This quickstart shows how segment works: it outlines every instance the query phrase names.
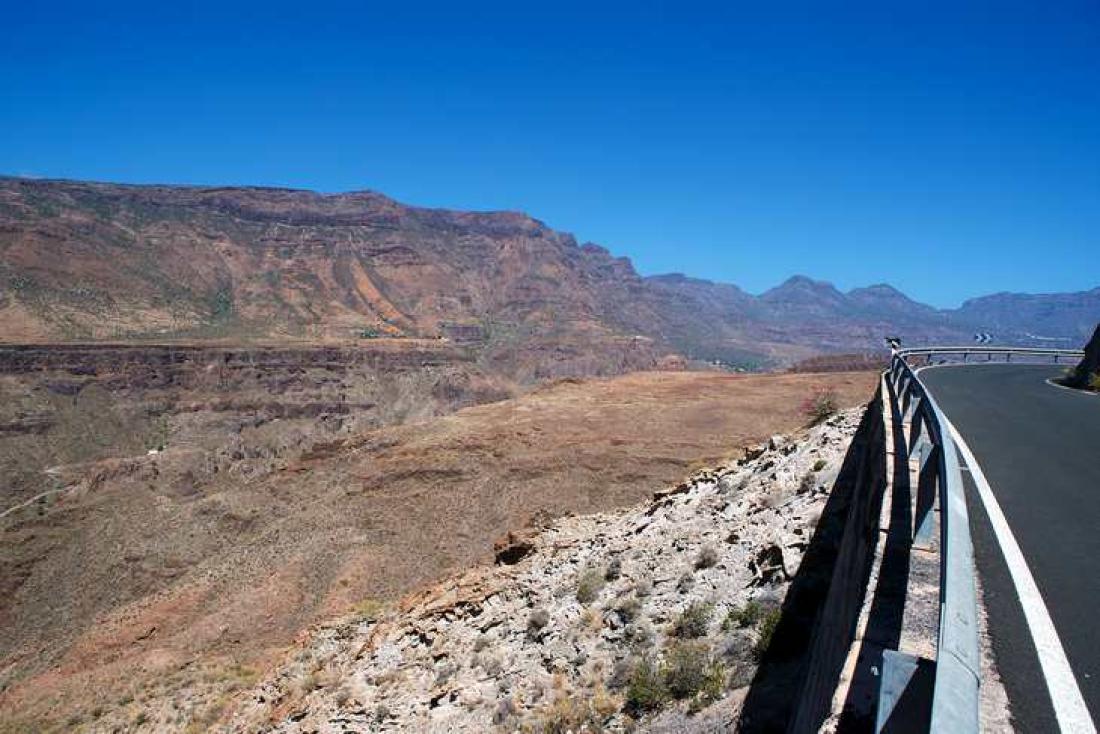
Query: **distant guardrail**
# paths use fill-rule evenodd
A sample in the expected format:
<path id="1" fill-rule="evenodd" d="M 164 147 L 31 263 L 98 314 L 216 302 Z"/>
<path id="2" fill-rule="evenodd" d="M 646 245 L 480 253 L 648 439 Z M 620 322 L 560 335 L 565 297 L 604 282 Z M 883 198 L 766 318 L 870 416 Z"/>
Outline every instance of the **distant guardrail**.
<path id="1" fill-rule="evenodd" d="M 895 356 L 905 359 L 912 357 L 925 356 L 930 360 L 937 355 L 944 356 L 960 356 L 965 363 L 972 356 L 985 356 L 991 361 L 994 356 L 1000 355 L 1010 362 L 1013 356 L 1022 357 L 1052 357 L 1054 363 L 1058 363 L 1060 358 L 1081 359 L 1084 354 L 1083 350 L 1047 348 L 1005 347 L 977 345 L 973 346 L 938 346 L 904 349 L 895 352 Z"/>
<path id="2" fill-rule="evenodd" d="M 980 649 L 977 616 L 976 571 L 959 456 L 943 413 L 917 374 L 917 363 L 934 364 L 937 356 L 969 362 L 972 357 L 985 356 L 989 362 L 998 355 L 1008 362 L 1025 358 L 1080 359 L 1084 353 L 1079 350 L 978 346 L 940 346 L 895 351 L 887 374 L 896 411 L 910 423 L 909 455 L 919 457 L 922 468 L 918 485 L 913 546 L 927 546 L 934 529 L 933 506 L 938 494 L 940 513 L 940 613 L 929 731 L 967 734 L 979 732 Z M 884 686 L 880 692 L 876 731 L 883 731 L 893 703 L 883 699 L 897 694 Z M 892 660 L 901 665 L 914 665 L 900 654 L 884 661 L 884 667 Z M 883 670 L 883 680 L 890 678 L 889 671 Z"/>

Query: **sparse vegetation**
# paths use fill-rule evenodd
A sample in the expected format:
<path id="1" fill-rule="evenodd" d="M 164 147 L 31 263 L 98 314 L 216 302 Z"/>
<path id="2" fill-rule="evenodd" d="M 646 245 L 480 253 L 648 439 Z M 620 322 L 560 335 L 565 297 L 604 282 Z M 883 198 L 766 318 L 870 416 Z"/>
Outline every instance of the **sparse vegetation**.
<path id="1" fill-rule="evenodd" d="M 686 608 L 674 622 L 671 632 L 673 636 L 681 638 L 697 638 L 706 636 L 713 616 L 713 605 L 708 603 L 694 602 Z"/>
<path id="2" fill-rule="evenodd" d="M 811 471 L 815 473 L 822 471 L 829 463 L 824 459 L 819 459 L 815 461 Z"/>
<path id="3" fill-rule="evenodd" d="M 529 616 L 527 626 L 528 635 L 532 637 L 537 637 L 541 631 L 547 626 L 550 620 L 550 616 L 547 610 L 541 607 L 533 610 Z M 477 648 L 475 643 L 475 650 Z"/>
<path id="4" fill-rule="evenodd" d="M 597 599 L 605 584 L 605 573 L 597 569 L 588 569 L 581 573 L 578 579 L 576 590 L 576 597 L 579 602 L 586 605 L 591 603 Z"/>
<path id="5" fill-rule="evenodd" d="M 712 544 L 707 544 L 702 547 L 695 561 L 695 568 L 700 570 L 712 567 L 717 564 L 719 556 L 716 548 Z"/>
<path id="6" fill-rule="evenodd" d="M 646 657 L 637 661 L 630 676 L 626 692 L 625 704 L 628 712 L 636 715 L 659 709 L 668 701 L 670 696 L 660 671 L 651 658 Z"/>
<path id="7" fill-rule="evenodd" d="M 227 320 L 232 316 L 234 309 L 233 293 L 230 288 L 222 287 L 212 295 L 210 308 L 211 314 L 212 321 L 223 321 Z"/>
<path id="8" fill-rule="evenodd" d="M 724 686 L 726 675 L 724 666 L 712 657 L 706 644 L 701 642 L 676 641 L 666 651 L 663 676 L 666 689 L 673 698 L 682 699 L 697 697 L 701 705 L 714 701 L 720 696 Z"/>
<path id="9" fill-rule="evenodd" d="M 637 619 L 643 606 L 637 597 L 632 595 L 625 598 L 616 605 L 615 610 L 625 623 L 629 624 Z"/>
<path id="10" fill-rule="evenodd" d="M 772 609 L 765 613 L 759 624 L 757 641 L 753 649 L 754 658 L 758 660 L 762 659 L 771 643 L 773 636 L 781 617 L 781 611 L 778 607 Z"/>
<path id="11" fill-rule="evenodd" d="M 765 616 L 765 610 L 763 606 L 755 600 L 749 600 L 744 606 L 740 607 L 731 608 L 722 624 L 723 631 L 728 631 L 734 628 L 746 628 L 753 627 Z"/>
<path id="12" fill-rule="evenodd" d="M 377 599 L 365 598 L 353 606 L 352 611 L 361 621 L 373 622 L 380 618 L 385 610 L 385 604 Z"/>
<path id="13" fill-rule="evenodd" d="M 801 404 L 800 412 L 809 420 L 810 425 L 817 425 L 837 413 L 839 409 L 839 400 L 835 391 L 829 388 L 819 388 Z"/>
<path id="14" fill-rule="evenodd" d="M 603 725 L 604 721 L 619 709 L 619 703 L 602 688 L 598 688 L 592 695 L 574 696 L 565 693 L 559 694 L 552 702 L 538 711 L 535 717 L 534 731 L 543 734 L 566 734 L 566 732 L 589 732 L 596 734 L 604 730 Z"/>

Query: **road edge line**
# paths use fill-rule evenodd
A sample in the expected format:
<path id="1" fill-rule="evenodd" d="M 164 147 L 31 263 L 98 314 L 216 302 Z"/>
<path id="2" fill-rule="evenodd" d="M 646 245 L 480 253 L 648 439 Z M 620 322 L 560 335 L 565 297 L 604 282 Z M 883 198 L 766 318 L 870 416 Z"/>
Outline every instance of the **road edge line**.
<path id="1" fill-rule="evenodd" d="M 967 465 L 1007 565 L 1033 641 L 1059 726 L 1062 732 L 1093 734 L 1097 731 L 1080 690 L 1049 612 L 1017 542 L 981 468 L 969 447 L 951 421 L 943 416 L 949 431 Z"/>

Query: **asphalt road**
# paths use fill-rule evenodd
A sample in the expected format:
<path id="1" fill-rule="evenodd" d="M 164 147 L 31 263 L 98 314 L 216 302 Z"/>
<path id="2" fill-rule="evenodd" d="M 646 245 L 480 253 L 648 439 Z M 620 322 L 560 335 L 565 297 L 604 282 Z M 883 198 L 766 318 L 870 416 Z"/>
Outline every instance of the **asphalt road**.
<path id="1" fill-rule="evenodd" d="M 973 365 L 922 369 L 920 377 L 973 452 L 1016 538 L 1043 597 L 1093 720 L 1100 721 L 1100 397 L 1054 387 L 1045 381 L 1060 374 L 1063 367 L 1027 365 Z M 989 618 L 989 626 L 998 667 L 1006 686 L 1018 731 L 1035 732 L 1058 731 L 1033 644 L 1006 565 L 967 472 L 966 478 L 975 552 Z"/>

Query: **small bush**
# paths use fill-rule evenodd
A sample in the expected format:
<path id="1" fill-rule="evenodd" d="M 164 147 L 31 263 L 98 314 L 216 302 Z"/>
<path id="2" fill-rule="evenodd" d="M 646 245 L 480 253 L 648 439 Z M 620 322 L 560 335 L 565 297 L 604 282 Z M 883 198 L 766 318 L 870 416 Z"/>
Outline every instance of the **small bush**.
<path id="1" fill-rule="evenodd" d="M 1098 371 L 1093 373 L 1089 376 L 1087 385 L 1090 390 L 1096 391 L 1100 392 L 1100 371 Z"/>
<path id="2" fill-rule="evenodd" d="M 833 390 L 826 388 L 819 388 L 801 404 L 801 411 L 809 420 L 811 425 L 817 425 L 838 412 L 838 397 Z"/>
<path id="3" fill-rule="evenodd" d="M 636 620 L 642 609 L 642 605 L 636 596 L 629 596 L 620 602 L 614 609 L 622 619 L 624 623 L 628 624 Z"/>
<path id="4" fill-rule="evenodd" d="M 659 709 L 668 701 L 669 695 L 663 676 L 650 658 L 643 658 L 635 664 L 628 683 L 625 703 L 627 711 L 633 714 L 639 714 Z"/>
<path id="5" fill-rule="evenodd" d="M 673 698 L 684 699 L 699 695 L 706 702 L 712 701 L 721 695 L 725 680 L 725 670 L 721 663 L 713 659 L 705 643 L 680 641 L 670 646 L 665 655 L 665 662 L 662 672 L 666 689 Z"/>
<path id="6" fill-rule="evenodd" d="M 817 480 L 814 473 L 812 471 L 805 474 L 800 481 L 798 489 L 798 494 L 804 494 L 813 491 L 817 486 Z"/>
<path id="7" fill-rule="evenodd" d="M 603 588 L 605 581 L 603 573 L 596 569 L 589 569 L 582 573 L 578 579 L 576 591 L 576 599 L 583 604 L 589 604 L 596 600 Z"/>
<path id="8" fill-rule="evenodd" d="M 822 471 L 828 464 L 827 460 L 821 459 L 817 459 L 812 467 L 812 471 L 816 473 Z"/>
<path id="9" fill-rule="evenodd" d="M 700 570 L 712 567 L 716 565 L 719 558 L 717 550 L 713 545 L 707 544 L 700 551 L 695 561 L 695 568 Z"/>
<path id="10" fill-rule="evenodd" d="M 535 609 L 530 613 L 527 624 L 527 631 L 529 635 L 533 637 L 538 635 L 541 630 L 547 626 L 550 620 L 550 616 L 546 609 L 540 607 Z"/>
<path id="11" fill-rule="evenodd" d="M 688 606 L 677 619 L 673 625 L 672 634 L 677 637 L 684 638 L 699 638 L 707 634 L 713 613 L 713 605 L 706 603 L 695 602 Z"/>
<path id="12" fill-rule="evenodd" d="M 560 695 L 550 704 L 541 708 L 536 715 L 536 723 L 534 730 L 544 734 L 565 734 L 569 732 L 603 732 L 603 722 L 618 709 L 618 702 L 611 698 L 603 688 L 598 688 L 592 696 L 574 697 L 566 694 Z"/>
<path id="13" fill-rule="evenodd" d="M 604 577 L 606 581 L 613 581 L 618 579 L 621 575 L 622 564 L 620 559 L 616 557 L 610 561 L 605 570 Z"/>
<path id="14" fill-rule="evenodd" d="M 750 600 L 742 607 L 731 608 L 722 624 L 723 631 L 729 631 L 735 627 L 740 628 L 754 627 L 765 615 L 765 611 L 762 605 L 758 602 L 754 600 Z"/>
<path id="15" fill-rule="evenodd" d="M 778 607 L 767 612 L 763 617 L 760 622 L 758 630 L 758 638 L 753 650 L 754 657 L 758 660 L 762 659 L 770 644 L 775 631 L 778 625 L 782 613 Z"/>

